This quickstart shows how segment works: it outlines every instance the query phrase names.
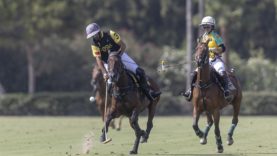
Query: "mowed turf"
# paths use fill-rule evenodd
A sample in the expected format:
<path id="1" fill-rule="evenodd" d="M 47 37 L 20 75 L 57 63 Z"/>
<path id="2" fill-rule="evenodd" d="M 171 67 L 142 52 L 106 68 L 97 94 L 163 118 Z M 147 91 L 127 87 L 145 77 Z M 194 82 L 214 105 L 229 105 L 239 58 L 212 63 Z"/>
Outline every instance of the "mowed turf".
<path id="1" fill-rule="evenodd" d="M 132 148 L 135 136 L 133 130 L 129 127 L 129 122 L 127 118 L 123 118 L 123 126 L 121 131 L 117 131 L 110 129 L 108 136 L 112 138 L 112 142 L 105 144 L 99 143 L 99 137 L 101 133 L 101 128 L 103 124 L 100 118 L 94 117 L 0 117 L 0 156 L 70 156 L 119 155 L 127 155 Z M 216 149 L 214 133 L 214 125 L 211 129 L 208 137 L 208 141 L 207 145 L 200 145 L 198 137 L 196 137 L 192 128 L 192 118 L 188 116 L 179 117 L 154 117 L 154 127 L 147 144 L 140 144 L 138 155 L 186 155 L 216 155 Z M 231 146 L 226 145 L 226 140 L 227 132 L 231 122 L 231 117 L 222 117 L 220 125 L 224 148 L 224 153 L 219 155 L 277 155 L 277 117 L 250 117 L 239 117 L 239 123 L 234 134 L 234 144 Z M 89 144 L 92 146 L 88 154 L 83 154 L 83 149 L 85 144 Z M 140 126 L 145 129 L 146 121 L 146 117 L 140 117 Z M 201 116 L 199 125 L 203 129 L 206 121 L 205 117 Z"/>

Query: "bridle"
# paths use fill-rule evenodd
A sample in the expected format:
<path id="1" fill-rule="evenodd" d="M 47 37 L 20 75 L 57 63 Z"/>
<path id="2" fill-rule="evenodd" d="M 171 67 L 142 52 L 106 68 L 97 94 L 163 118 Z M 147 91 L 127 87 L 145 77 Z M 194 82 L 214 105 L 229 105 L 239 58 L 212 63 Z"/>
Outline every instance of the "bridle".
<path id="1" fill-rule="evenodd" d="M 116 52 L 114 52 L 109 54 L 108 63 L 108 69 L 109 75 L 111 79 L 112 82 L 115 83 L 119 81 L 120 76 L 124 71 L 124 65 L 121 60 L 121 56 Z"/>
<path id="2" fill-rule="evenodd" d="M 213 83 L 210 78 L 208 81 L 203 82 L 202 71 L 204 67 L 209 66 L 209 58 L 208 43 L 199 43 L 199 44 L 196 49 L 196 53 L 195 60 L 197 62 L 197 66 L 199 70 L 198 71 L 200 76 L 199 77 L 199 84 L 196 83 L 194 86 L 200 89 L 200 92 L 202 101 L 204 108 L 204 110 L 207 110 L 206 102 L 205 98 L 206 94 L 207 93 L 203 90 L 206 89 L 213 85 Z M 210 76 L 209 74 L 208 76 Z M 202 49 L 199 49 L 200 48 Z"/>
<path id="3" fill-rule="evenodd" d="M 196 49 L 196 51 L 200 50 L 203 52 L 200 54 L 195 56 L 195 60 L 197 64 L 197 67 L 201 69 L 205 66 L 204 65 L 208 64 L 209 63 L 208 46 L 207 47 L 206 43 L 199 43 L 199 44 Z M 199 49 L 200 48 L 202 49 Z"/>

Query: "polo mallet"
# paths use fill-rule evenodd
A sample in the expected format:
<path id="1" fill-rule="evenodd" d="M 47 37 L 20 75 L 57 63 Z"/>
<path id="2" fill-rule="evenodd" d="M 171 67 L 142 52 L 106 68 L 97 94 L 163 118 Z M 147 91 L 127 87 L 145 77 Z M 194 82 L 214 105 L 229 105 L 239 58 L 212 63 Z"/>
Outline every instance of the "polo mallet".
<path id="1" fill-rule="evenodd" d="M 102 143 L 105 144 L 109 142 L 113 140 L 110 138 L 109 139 L 107 133 L 106 128 L 107 130 L 106 122 L 107 118 L 106 115 L 107 111 L 107 107 L 108 93 L 108 82 L 106 82 L 106 88 L 105 97 L 105 101 L 104 116 L 104 128 L 105 138 L 106 140 Z"/>
<path id="2" fill-rule="evenodd" d="M 186 63 L 172 64 L 173 63 L 169 64 L 168 61 L 164 60 L 161 60 L 160 64 L 158 68 L 158 72 L 162 72 L 161 73 L 165 72 L 170 68 L 175 68 L 179 67 L 179 68 L 184 66 L 184 65 L 188 63 L 184 62 Z"/>

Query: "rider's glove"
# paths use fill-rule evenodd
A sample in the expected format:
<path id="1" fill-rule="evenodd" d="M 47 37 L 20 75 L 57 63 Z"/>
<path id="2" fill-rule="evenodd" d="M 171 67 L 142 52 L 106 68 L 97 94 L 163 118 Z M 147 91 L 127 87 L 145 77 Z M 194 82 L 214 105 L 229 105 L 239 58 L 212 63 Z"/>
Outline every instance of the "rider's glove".
<path id="1" fill-rule="evenodd" d="M 109 78 L 109 74 L 108 73 L 104 73 L 103 76 L 103 77 L 106 82 Z"/>
<path id="2" fill-rule="evenodd" d="M 209 48 L 209 51 L 212 52 L 216 53 L 218 50 L 217 48 Z"/>

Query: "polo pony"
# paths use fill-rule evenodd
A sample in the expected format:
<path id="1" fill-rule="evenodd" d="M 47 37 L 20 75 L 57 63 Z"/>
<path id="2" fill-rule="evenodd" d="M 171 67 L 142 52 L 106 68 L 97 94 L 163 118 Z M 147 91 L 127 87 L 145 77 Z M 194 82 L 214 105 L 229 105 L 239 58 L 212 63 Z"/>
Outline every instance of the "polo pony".
<path id="1" fill-rule="evenodd" d="M 242 96 L 241 88 L 239 82 L 236 78 L 233 73 L 229 72 L 228 71 L 228 75 L 236 88 L 236 91 L 233 93 L 234 97 L 230 102 L 225 101 L 223 90 L 222 90 L 218 80 L 218 75 L 209 63 L 209 51 L 208 44 L 209 40 L 198 43 L 195 54 L 195 60 L 197 64 L 197 79 L 194 85 L 192 101 L 193 105 L 193 128 L 196 134 L 200 139 L 200 144 L 207 144 L 207 139 L 208 133 L 214 122 L 215 130 L 214 129 L 217 147 L 217 152 L 222 153 L 224 149 L 223 148 L 219 125 L 220 117 L 220 110 L 228 105 L 233 105 L 233 117 L 231 126 L 228 132 L 227 141 L 227 145 L 232 145 L 234 141 L 233 140 L 233 133 L 238 122 L 238 118 Z M 198 126 L 198 121 L 201 113 L 206 112 L 207 118 L 207 125 L 203 133 Z"/>
<path id="2" fill-rule="evenodd" d="M 130 154 L 137 154 L 139 145 L 141 139 L 141 143 L 147 142 L 150 133 L 153 126 L 153 119 L 155 114 L 155 110 L 158 103 L 160 96 L 153 100 L 149 100 L 143 92 L 141 88 L 135 81 L 134 77 L 129 71 L 125 70 L 124 65 L 122 62 L 120 55 L 116 52 L 112 52 L 109 56 L 108 61 L 108 71 L 112 82 L 112 86 L 111 97 L 112 95 L 111 107 L 107 115 L 106 124 L 103 129 L 100 139 L 103 142 L 107 141 L 106 134 L 108 131 L 108 126 L 111 120 L 118 117 L 122 115 L 127 116 L 129 119 L 130 125 L 135 132 L 136 138 L 134 143 L 133 148 L 130 152 Z M 140 128 L 138 121 L 139 115 L 144 109 L 148 108 L 148 117 L 147 126 L 145 131 Z M 157 84 L 153 80 L 148 77 L 148 81 L 152 89 L 156 91 L 160 90 Z"/>
<path id="3" fill-rule="evenodd" d="M 96 63 L 93 67 L 92 72 L 91 71 L 92 77 L 91 84 L 93 88 L 92 96 L 94 97 L 95 101 L 95 103 L 99 112 L 101 116 L 103 121 L 104 121 L 105 101 L 105 81 L 103 77 L 100 69 L 98 65 Z M 110 124 L 110 127 L 114 128 L 119 131 L 121 128 L 123 116 L 121 117 L 120 117 L 118 121 L 112 120 Z M 109 111 L 110 102 L 111 104 L 111 100 L 109 97 L 108 100 L 108 109 Z"/>

